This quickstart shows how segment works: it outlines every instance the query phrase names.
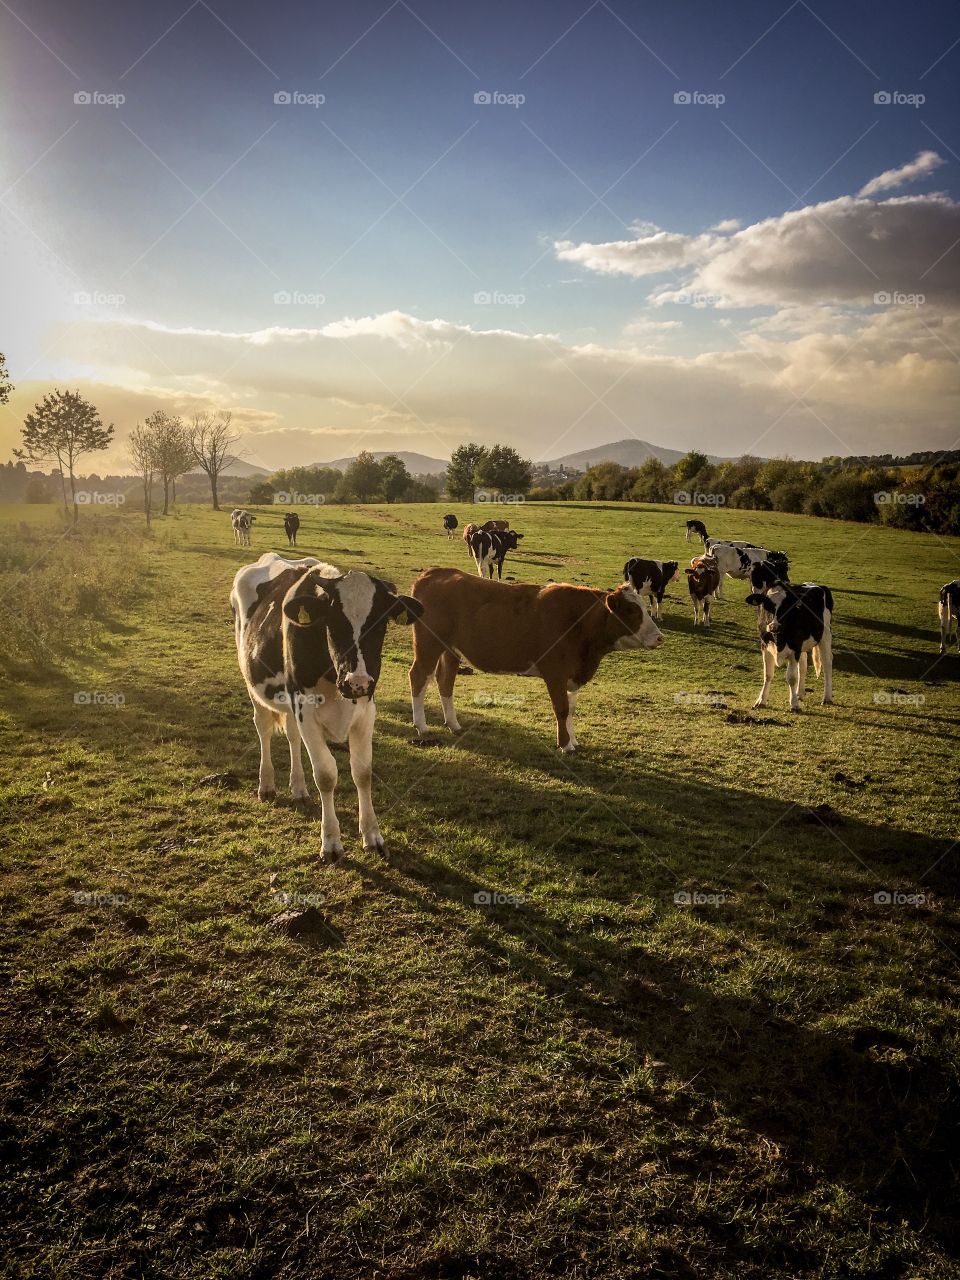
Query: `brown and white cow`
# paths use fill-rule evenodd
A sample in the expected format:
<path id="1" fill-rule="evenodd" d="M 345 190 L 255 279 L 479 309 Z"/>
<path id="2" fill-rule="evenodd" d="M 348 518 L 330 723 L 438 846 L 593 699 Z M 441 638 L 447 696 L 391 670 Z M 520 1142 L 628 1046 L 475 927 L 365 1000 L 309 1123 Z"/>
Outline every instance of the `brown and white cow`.
<path id="1" fill-rule="evenodd" d="M 480 526 L 481 530 L 489 533 L 496 532 L 504 532 L 510 529 L 509 521 L 502 519 L 489 519 Z"/>
<path id="2" fill-rule="evenodd" d="M 385 850 L 372 801 L 372 743 L 376 711 L 374 697 L 388 620 L 409 622 L 422 613 L 422 605 L 408 597 L 396 595 L 393 585 L 360 571 L 343 572 L 312 557 L 290 562 L 271 551 L 236 573 L 231 594 L 239 664 L 253 708 L 261 750 L 258 797 L 269 800 L 276 792 L 270 741 L 275 730 L 285 731 L 290 749 L 292 794 L 297 801 L 309 798 L 302 765 L 301 741 L 305 742 L 322 802 L 321 855 L 334 860 L 344 853 L 334 803 L 338 767 L 327 741 L 349 742 L 351 771 L 359 796 L 359 826 L 365 850 Z"/>
<path id="3" fill-rule="evenodd" d="M 698 559 L 695 567 L 685 569 L 694 613 L 694 627 L 701 623 L 706 626 L 710 626 L 711 602 L 720 585 L 720 574 L 715 556 L 704 555 Z"/>
<path id="4" fill-rule="evenodd" d="M 431 568 L 422 573 L 410 590 L 424 611 L 414 625 L 414 659 L 410 675 L 414 727 L 422 735 L 428 732 L 424 711 L 425 688 L 431 676 L 436 674 L 445 724 L 454 734 L 462 731 L 454 709 L 453 690 L 461 656 L 474 667 L 487 672 L 541 677 L 545 681 L 557 720 L 557 743 L 562 752 L 574 752 L 578 746 L 573 722 L 578 691 L 593 677 L 604 655 L 615 651 L 658 647 L 663 635 L 644 609 L 638 594 L 628 583 L 610 591 L 564 584 L 510 584 L 483 579 L 448 568 Z"/>

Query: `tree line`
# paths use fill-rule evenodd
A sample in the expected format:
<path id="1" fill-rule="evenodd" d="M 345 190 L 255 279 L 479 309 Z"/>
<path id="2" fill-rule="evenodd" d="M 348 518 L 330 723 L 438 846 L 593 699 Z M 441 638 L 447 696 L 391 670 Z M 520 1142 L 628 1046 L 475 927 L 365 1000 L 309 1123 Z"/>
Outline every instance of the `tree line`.
<path id="1" fill-rule="evenodd" d="M 248 500 L 252 505 L 261 505 L 278 501 L 296 506 L 296 499 L 340 503 L 363 502 L 430 502 L 436 500 L 441 484 L 436 477 L 411 475 L 403 459 L 391 454 L 377 460 L 369 451 L 361 451 L 342 472 L 336 468 L 320 466 L 299 466 L 279 470 L 251 485 Z"/>
<path id="2" fill-rule="evenodd" d="M 692 517 L 700 517 L 710 528 L 709 513 L 720 508 L 778 511 L 862 522 L 880 523 L 921 531 L 960 535 L 960 458 L 930 453 L 930 461 L 918 465 L 882 464 L 873 459 L 831 458 L 815 463 L 782 458 L 766 460 L 748 456 L 713 464 L 704 453 L 692 450 L 670 467 L 651 457 L 638 467 L 628 468 L 615 463 L 601 463 L 561 485 L 531 489 L 531 500 L 635 501 L 645 503 L 677 503 L 690 507 Z"/>

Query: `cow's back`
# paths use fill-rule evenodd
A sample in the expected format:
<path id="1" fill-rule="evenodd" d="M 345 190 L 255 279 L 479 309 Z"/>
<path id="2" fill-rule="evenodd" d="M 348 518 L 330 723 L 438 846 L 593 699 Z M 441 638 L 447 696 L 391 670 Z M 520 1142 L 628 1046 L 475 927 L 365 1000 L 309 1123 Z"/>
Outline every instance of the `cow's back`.
<path id="1" fill-rule="evenodd" d="M 239 661 L 244 675 L 251 684 L 257 685 L 283 671 L 282 634 L 282 602 L 289 589 L 310 570 L 318 567 L 333 576 L 339 575 L 339 571 L 311 557 L 294 562 L 288 561 L 272 552 L 266 554 L 255 564 L 245 566 L 236 574 L 231 593 L 231 605 L 235 618 L 235 627 Z"/>

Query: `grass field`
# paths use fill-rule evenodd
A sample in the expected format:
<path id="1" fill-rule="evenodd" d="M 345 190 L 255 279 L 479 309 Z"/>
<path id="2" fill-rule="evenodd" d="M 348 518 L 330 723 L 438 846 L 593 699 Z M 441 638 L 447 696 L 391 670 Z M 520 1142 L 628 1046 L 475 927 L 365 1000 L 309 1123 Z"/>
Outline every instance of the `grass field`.
<path id="1" fill-rule="evenodd" d="M 823 708 L 813 683 L 802 715 L 789 715 L 783 670 L 767 711 L 752 712 L 762 672 L 746 585 L 728 581 L 711 630 L 694 632 L 684 581 L 670 588 L 659 651 L 609 656 L 578 702 L 579 755 L 561 757 L 543 683 L 478 673 L 457 681 L 462 737 L 444 735 L 434 687 L 427 703 L 438 746 L 414 745 L 407 688 L 410 630 L 391 627 L 379 686 L 374 795 L 391 858 L 362 854 L 346 754 L 338 752 L 346 861 L 329 868 L 319 862 L 319 806 L 256 802 L 257 741 L 234 650 L 228 595 L 235 568 L 284 542 L 278 513 L 262 510 L 250 552 L 234 547 L 227 515 L 187 507 L 145 536 L 136 517 L 83 514 L 80 539 L 66 538 L 49 507 L 0 511 L 5 648 L 11 677 L 2 684 L 3 922 L 3 1275 L 41 1277 L 365 1277 L 508 1280 L 542 1277 L 859 1277 L 946 1280 L 958 1271 L 958 827 L 960 655 L 938 659 L 937 589 L 958 574 L 960 541 L 792 516 L 729 512 L 707 518 L 710 531 L 788 550 L 794 578 L 827 582 L 835 594 L 835 706 Z M 545 504 L 510 513 L 526 540 L 505 568 L 516 579 L 615 585 L 630 554 L 688 560 L 683 508 Z M 468 564 L 463 544 L 442 535 L 440 506 L 303 509 L 299 552 L 379 573 L 406 589 L 421 567 Z M 284 907 L 276 891 L 321 903 L 325 929 L 299 941 L 267 927 Z M 203 780 L 227 772 L 240 778 L 236 790 Z M 280 783 L 286 788 L 285 746 L 275 743 Z"/>

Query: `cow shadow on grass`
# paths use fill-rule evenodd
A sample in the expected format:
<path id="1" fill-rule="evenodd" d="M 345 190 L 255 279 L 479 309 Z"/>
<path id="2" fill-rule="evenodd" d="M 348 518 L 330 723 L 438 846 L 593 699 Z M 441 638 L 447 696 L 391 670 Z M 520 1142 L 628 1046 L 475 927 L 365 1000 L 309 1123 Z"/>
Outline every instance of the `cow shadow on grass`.
<path id="1" fill-rule="evenodd" d="M 697 1082 L 689 1091 L 650 1093 L 650 1102 L 683 1127 L 701 1127 L 716 1102 L 738 1122 L 775 1143 L 781 1158 L 776 1175 L 795 1194 L 842 1182 L 893 1224 L 904 1219 L 950 1246 L 960 1244 L 955 1153 L 960 1132 L 960 1089 L 941 1063 L 910 1037 L 867 1024 L 826 1033 L 783 1012 L 783 999 L 731 994 L 737 964 L 751 968 L 764 944 L 777 956 L 819 947 L 835 932 L 837 965 L 871 913 L 881 913 L 871 894 L 923 877 L 927 893 L 952 892 L 957 882 L 951 844 L 892 826 L 876 827 L 853 819 L 797 821 L 786 805 L 763 797 L 638 768 L 627 781 L 619 768 L 592 762 L 578 782 L 604 798 L 617 820 L 598 836 L 588 832 L 604 809 L 571 797 L 563 822 L 553 821 L 548 807 L 523 816 L 530 792 L 510 782 L 511 767 L 540 768 L 562 785 L 569 779 L 534 750 L 530 734 L 514 730 L 475 735 L 471 751 L 507 766 L 497 777 L 495 812 L 486 799 L 455 820 L 476 842 L 477 876 L 467 874 L 438 855 L 417 855 L 418 822 L 408 824 L 394 865 L 354 864 L 361 877 L 383 893 L 401 896 L 450 927 L 449 904 L 461 904 L 456 921 L 491 971 L 510 971 L 539 985 L 581 1022 L 631 1044 L 638 1063 L 665 1062 L 673 1078 Z M 583 899 L 614 902 L 613 915 L 560 915 L 530 898 L 496 908 L 497 895 L 518 896 L 558 877 L 583 881 Z M 912 918 L 911 926 L 934 933 L 944 943 L 924 980 L 937 990 L 956 977 L 957 917 L 929 910 Z M 439 813 L 464 774 L 460 751 L 451 751 L 424 775 L 415 789 L 417 805 Z M 750 815 L 752 827 L 728 847 L 697 841 L 682 816 L 716 814 L 721 823 Z M 651 913 L 686 917 L 676 934 L 690 945 L 683 961 L 665 960 L 644 934 Z M 692 923 L 701 920 L 714 945 L 721 925 L 727 950 L 706 982 L 693 976 L 703 967 Z M 490 874 L 498 847 L 525 843 L 528 857 L 512 884 Z M 730 897 L 724 905 L 690 909 L 674 904 L 674 894 L 700 885 Z M 384 797 L 380 814 L 388 828 L 403 817 Z M 811 951 L 811 979 L 829 982 L 829 972 Z M 642 797 L 670 798 L 670 810 L 650 812 Z M 801 916 L 777 910 L 803 898 Z M 630 916 L 640 896 L 648 900 L 639 915 Z"/>

